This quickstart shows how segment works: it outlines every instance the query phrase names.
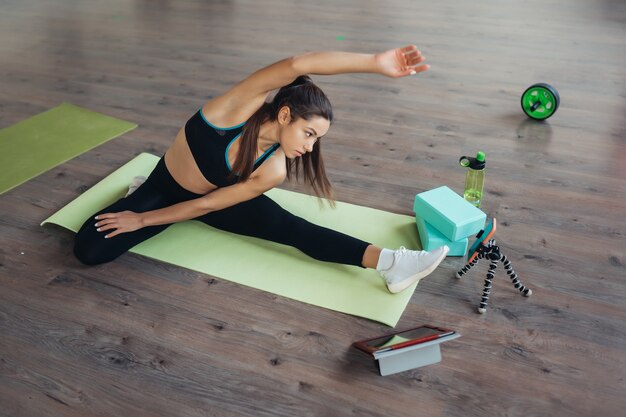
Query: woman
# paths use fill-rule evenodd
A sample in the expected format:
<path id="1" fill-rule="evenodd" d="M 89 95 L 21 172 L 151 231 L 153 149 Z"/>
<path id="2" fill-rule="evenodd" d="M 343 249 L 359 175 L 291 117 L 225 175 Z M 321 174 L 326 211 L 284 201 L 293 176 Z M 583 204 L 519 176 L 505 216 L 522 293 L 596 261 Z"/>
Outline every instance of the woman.
<path id="1" fill-rule="evenodd" d="M 313 52 L 285 59 L 257 71 L 224 94 L 207 102 L 185 125 L 147 180 L 128 196 L 119 200 L 87 220 L 76 236 L 74 252 L 81 262 L 91 265 L 111 261 L 139 243 L 161 232 L 173 223 L 191 219 L 198 220 L 216 228 L 239 234 L 256 237 L 295 247 L 317 260 L 377 269 L 385 280 L 390 293 L 400 292 L 430 273 L 445 257 L 448 251 L 446 246 L 431 252 L 383 249 L 372 244 L 311 223 L 286 211 L 263 193 L 279 185 L 293 174 L 298 178 L 301 173 L 317 195 L 332 200 L 331 186 L 326 176 L 320 150 L 322 137 L 326 134 L 333 119 L 332 108 L 326 96 L 305 74 L 325 75 L 360 72 L 378 73 L 395 78 L 411 75 L 427 70 L 429 66 L 422 64 L 424 58 L 413 44 L 374 55 L 337 52 Z M 280 88 L 271 102 L 266 102 L 268 94 Z"/>

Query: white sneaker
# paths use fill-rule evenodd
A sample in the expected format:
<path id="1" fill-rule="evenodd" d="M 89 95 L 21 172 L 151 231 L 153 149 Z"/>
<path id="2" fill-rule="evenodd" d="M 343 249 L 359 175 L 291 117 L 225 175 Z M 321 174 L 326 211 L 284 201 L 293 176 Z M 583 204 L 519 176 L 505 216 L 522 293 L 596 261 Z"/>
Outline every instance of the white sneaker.
<path id="1" fill-rule="evenodd" d="M 146 178 L 145 176 L 138 176 L 134 177 L 125 196 L 126 198 L 130 195 L 145 182 Z"/>
<path id="2" fill-rule="evenodd" d="M 446 256 L 450 249 L 445 245 L 432 251 L 420 251 L 408 250 L 402 247 L 394 252 L 394 258 L 392 266 L 388 269 L 380 272 L 381 276 L 385 279 L 388 290 L 392 293 L 397 293 L 402 291 L 431 273 L 440 263 Z"/>

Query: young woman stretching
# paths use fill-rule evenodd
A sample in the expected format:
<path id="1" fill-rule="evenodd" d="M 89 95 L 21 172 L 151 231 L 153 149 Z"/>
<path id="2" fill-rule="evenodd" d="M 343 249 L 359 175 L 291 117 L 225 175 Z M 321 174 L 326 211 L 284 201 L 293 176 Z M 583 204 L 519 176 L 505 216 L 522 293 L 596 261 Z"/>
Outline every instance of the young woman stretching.
<path id="1" fill-rule="evenodd" d="M 209 101 L 191 117 L 145 182 L 132 193 L 90 217 L 76 235 L 74 253 L 81 262 L 91 265 L 109 262 L 136 245 L 156 235 L 173 223 L 191 219 L 199 220 L 218 229 L 292 246 L 317 260 L 377 269 L 384 279 L 390 292 L 397 293 L 431 273 L 449 252 L 446 246 L 431 252 L 383 249 L 365 241 L 311 223 L 286 211 L 263 193 L 279 185 L 295 173 L 297 179 L 301 174 L 317 195 L 333 200 L 331 186 L 324 169 L 320 138 L 326 134 L 333 119 L 331 104 L 322 90 L 313 83 L 307 74 L 328 75 L 346 73 L 376 73 L 395 78 L 411 75 L 428 69 L 421 54 L 413 44 L 374 55 L 339 52 L 312 52 L 285 59 L 257 71 L 222 95 Z M 271 102 L 265 100 L 274 89 L 279 89 Z"/>

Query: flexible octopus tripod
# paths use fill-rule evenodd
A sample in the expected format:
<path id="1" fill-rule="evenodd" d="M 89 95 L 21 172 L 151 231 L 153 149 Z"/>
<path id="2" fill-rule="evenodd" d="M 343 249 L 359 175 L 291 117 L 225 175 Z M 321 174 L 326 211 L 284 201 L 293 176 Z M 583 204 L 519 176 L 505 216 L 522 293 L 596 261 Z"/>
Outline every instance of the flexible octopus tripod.
<path id="1" fill-rule="evenodd" d="M 470 250 L 467 264 L 457 272 L 456 277 L 460 279 L 465 274 L 469 272 L 471 268 L 477 264 L 480 259 L 489 259 L 491 262 L 486 277 L 484 287 L 480 304 L 477 311 L 482 314 L 486 312 L 489 297 L 492 286 L 492 282 L 499 261 L 502 261 L 505 269 L 515 288 L 519 290 L 524 296 L 528 297 L 532 294 L 532 290 L 524 286 L 517 276 L 506 256 L 500 252 L 500 248 L 496 244 L 495 239 L 489 239 L 495 231 L 495 218 L 488 226 L 490 229 L 488 233 L 483 230 L 477 234 L 477 240 Z"/>

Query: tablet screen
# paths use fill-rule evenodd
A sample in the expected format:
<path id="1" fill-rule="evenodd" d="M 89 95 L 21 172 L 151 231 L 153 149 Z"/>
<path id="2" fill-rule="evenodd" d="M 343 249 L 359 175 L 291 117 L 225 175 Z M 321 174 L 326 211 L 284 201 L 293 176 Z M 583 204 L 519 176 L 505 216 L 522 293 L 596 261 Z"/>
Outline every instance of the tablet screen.
<path id="1" fill-rule="evenodd" d="M 396 335 L 387 336 L 375 339 L 367 342 L 366 345 L 376 349 L 383 349 L 396 344 L 407 342 L 413 340 L 417 340 L 429 337 L 430 336 L 441 336 L 453 333 L 453 332 L 435 328 L 423 326 L 419 328 L 396 334 Z"/>

